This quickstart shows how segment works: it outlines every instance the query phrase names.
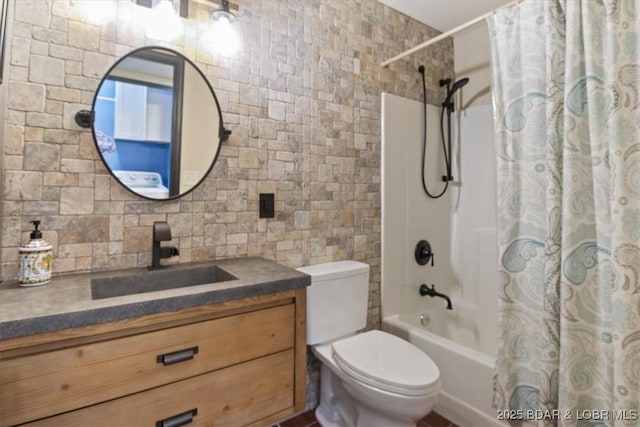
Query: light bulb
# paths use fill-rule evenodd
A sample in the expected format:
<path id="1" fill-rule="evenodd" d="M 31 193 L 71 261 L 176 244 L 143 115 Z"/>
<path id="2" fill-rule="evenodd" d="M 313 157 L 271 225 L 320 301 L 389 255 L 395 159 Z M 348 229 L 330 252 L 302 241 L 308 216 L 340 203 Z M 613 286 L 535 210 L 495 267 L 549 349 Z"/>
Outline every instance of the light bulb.
<path id="1" fill-rule="evenodd" d="M 172 41 L 180 37 L 183 33 L 183 27 L 172 3 L 168 0 L 163 0 L 154 8 L 149 12 L 145 27 L 145 34 L 150 38 L 162 41 Z"/>
<path id="2" fill-rule="evenodd" d="M 232 56 L 239 51 L 240 43 L 236 29 L 227 17 L 220 17 L 211 23 L 208 33 L 206 36 L 207 44 L 213 53 L 219 54 L 223 56 Z"/>

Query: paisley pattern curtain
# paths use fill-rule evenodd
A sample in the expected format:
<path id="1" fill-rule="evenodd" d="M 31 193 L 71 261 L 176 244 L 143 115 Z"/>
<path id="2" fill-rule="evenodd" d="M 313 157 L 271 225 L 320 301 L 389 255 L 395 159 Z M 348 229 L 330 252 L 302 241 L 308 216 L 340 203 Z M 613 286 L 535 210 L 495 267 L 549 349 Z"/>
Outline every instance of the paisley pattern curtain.
<path id="1" fill-rule="evenodd" d="M 518 6 L 500 11 L 488 19 L 492 46 L 498 193 L 498 231 L 500 266 L 500 331 L 493 400 L 503 418 L 527 419 L 535 425 L 588 426 L 640 426 L 640 0 L 526 0 Z"/>

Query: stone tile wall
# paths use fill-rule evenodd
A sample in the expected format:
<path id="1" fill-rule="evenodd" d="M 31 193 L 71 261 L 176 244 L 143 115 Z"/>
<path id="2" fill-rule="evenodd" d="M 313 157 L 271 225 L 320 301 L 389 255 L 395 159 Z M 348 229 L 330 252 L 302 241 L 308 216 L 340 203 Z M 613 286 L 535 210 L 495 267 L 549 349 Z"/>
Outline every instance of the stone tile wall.
<path id="1" fill-rule="evenodd" d="M 209 53 L 200 29 L 209 12 L 193 4 L 194 17 L 182 22 L 185 35 L 175 42 L 165 44 L 148 38 L 136 19 L 136 7 L 128 0 L 118 1 L 116 19 L 99 25 L 87 21 L 80 11 L 84 0 L 16 0 L 13 4 L 7 73 L 2 85 L 8 85 L 4 132 L 1 277 L 5 280 L 17 277 L 18 246 L 28 240 L 29 221 L 41 218 L 44 237 L 54 245 L 55 274 L 149 265 L 152 222 L 168 220 L 181 255 L 175 262 L 201 261 L 222 257 L 258 255 L 295 267 L 306 264 L 345 259 L 361 260 L 372 265 L 369 326 L 380 324 L 380 94 L 385 91 L 420 100 L 422 91 L 417 66 L 424 63 L 428 70 L 429 100 L 440 96 L 437 80 L 452 75 L 452 43 L 447 41 L 382 70 L 378 63 L 438 34 L 433 30 L 373 0 L 236 0 L 240 8 L 235 26 L 241 30 L 242 52 L 230 58 Z M 210 81 L 220 101 L 225 123 L 233 132 L 210 175 L 199 188 L 180 200 L 161 202 L 143 200 L 125 190 L 109 175 L 99 158 L 90 133 L 74 124 L 75 112 L 89 108 L 102 75 L 116 59 L 137 47 L 159 44 L 175 48 L 196 62 Z M 276 196 L 276 218 L 258 219 L 258 193 L 273 192 Z"/>

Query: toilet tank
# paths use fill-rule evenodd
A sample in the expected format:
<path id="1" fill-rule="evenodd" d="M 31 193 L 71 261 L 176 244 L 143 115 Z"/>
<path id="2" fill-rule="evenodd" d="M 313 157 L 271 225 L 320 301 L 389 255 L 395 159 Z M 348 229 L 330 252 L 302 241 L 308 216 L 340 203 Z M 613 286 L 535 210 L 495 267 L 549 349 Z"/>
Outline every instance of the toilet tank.
<path id="1" fill-rule="evenodd" d="M 339 261 L 303 267 L 296 269 L 311 276 L 311 284 L 307 289 L 307 344 L 313 345 L 330 341 L 353 334 L 366 326 L 367 318 L 369 279 L 369 264 L 354 261 Z"/>

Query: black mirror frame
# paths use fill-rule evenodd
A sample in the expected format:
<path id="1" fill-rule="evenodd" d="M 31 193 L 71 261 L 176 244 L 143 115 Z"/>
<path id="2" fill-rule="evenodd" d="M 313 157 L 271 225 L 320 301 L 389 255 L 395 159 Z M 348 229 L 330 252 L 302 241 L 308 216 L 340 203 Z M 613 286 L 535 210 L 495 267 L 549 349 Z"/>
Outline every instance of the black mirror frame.
<path id="1" fill-rule="evenodd" d="M 95 91 L 93 100 L 91 110 L 80 110 L 75 115 L 75 121 L 80 127 L 87 128 L 91 128 L 91 131 L 96 149 L 103 163 L 114 179 L 121 185 L 130 192 L 144 199 L 161 202 L 178 199 L 188 194 L 194 190 L 207 178 L 215 164 L 219 156 L 222 145 L 228 140 L 231 131 L 224 127 L 221 108 L 214 90 L 206 77 L 197 65 L 183 54 L 172 49 L 160 46 L 145 46 L 133 50 L 124 55 L 120 58 L 107 70 Z M 138 52 L 148 50 L 163 51 L 178 56 L 191 65 L 203 79 L 209 89 L 214 100 L 219 114 L 219 129 L 218 133 L 219 141 L 218 147 L 209 167 L 200 180 L 189 189 L 183 193 L 168 197 L 164 199 L 160 199 L 148 197 L 134 191 L 124 184 L 116 177 L 111 168 L 107 163 L 99 149 L 94 127 L 96 103 L 98 99 L 98 94 L 107 76 L 125 59 Z"/>

